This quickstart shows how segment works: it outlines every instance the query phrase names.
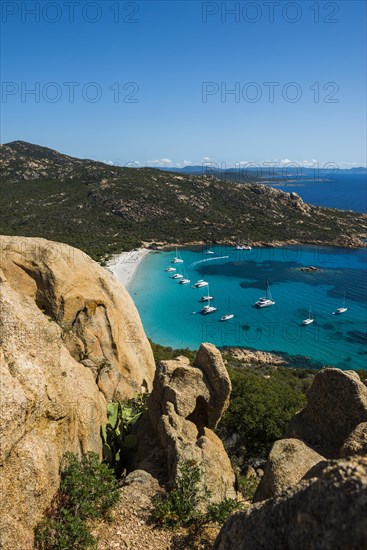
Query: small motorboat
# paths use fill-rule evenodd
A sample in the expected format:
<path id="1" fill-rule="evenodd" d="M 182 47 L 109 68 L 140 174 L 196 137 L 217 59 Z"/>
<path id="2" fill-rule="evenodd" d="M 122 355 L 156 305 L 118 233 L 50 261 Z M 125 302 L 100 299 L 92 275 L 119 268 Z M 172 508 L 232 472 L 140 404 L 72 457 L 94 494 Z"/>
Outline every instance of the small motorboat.
<path id="1" fill-rule="evenodd" d="M 309 310 L 309 314 L 308 318 L 303 320 L 302 324 L 305 325 L 309 325 L 313 323 L 314 321 L 314 317 L 310 306 Z"/>

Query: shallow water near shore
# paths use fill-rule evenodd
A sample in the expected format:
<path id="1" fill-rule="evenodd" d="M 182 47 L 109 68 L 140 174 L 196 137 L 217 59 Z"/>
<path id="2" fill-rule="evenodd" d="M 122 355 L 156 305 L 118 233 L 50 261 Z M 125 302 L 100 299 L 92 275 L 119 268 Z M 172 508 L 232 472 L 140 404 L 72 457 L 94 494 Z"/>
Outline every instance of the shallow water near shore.
<path id="1" fill-rule="evenodd" d="M 255 248 L 250 251 L 237 251 L 230 247 L 211 247 L 215 254 L 208 256 L 202 248 L 179 249 L 185 264 L 177 264 L 191 280 L 190 285 L 181 285 L 164 271 L 174 255 L 174 251 L 163 251 L 150 253 L 140 266 L 129 286 L 129 291 L 139 311 L 146 333 L 154 342 L 176 348 L 185 347 L 195 349 L 205 340 L 220 346 L 241 346 L 305 357 L 315 366 L 332 365 L 345 369 L 367 369 L 367 312 L 366 305 L 367 283 L 367 249 L 345 249 L 303 245 L 277 248 Z M 207 288 L 195 289 L 190 287 L 199 279 L 206 279 L 210 285 L 210 293 L 214 298 L 212 305 L 218 308 L 217 312 L 204 316 L 199 313 L 203 305 L 199 301 L 201 296 L 207 294 Z M 267 279 L 270 284 L 275 306 L 259 310 L 253 304 L 265 293 Z M 301 321 L 307 317 L 310 304 L 316 321 L 308 326 L 303 326 Z M 344 291 L 348 311 L 341 315 L 331 315 L 334 310 L 342 305 Z M 220 323 L 220 317 L 229 311 L 236 316 L 230 321 Z M 316 272 L 304 272 L 299 268 L 312 265 L 320 269 Z"/>

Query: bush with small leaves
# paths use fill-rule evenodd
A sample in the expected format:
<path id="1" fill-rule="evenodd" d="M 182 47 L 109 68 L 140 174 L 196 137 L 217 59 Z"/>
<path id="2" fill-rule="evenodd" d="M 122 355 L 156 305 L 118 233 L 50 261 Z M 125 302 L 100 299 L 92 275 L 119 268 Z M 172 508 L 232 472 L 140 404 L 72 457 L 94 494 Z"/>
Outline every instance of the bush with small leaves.
<path id="1" fill-rule="evenodd" d="M 200 505 L 206 502 L 210 492 L 201 486 L 202 470 L 195 460 L 187 460 L 179 467 L 179 475 L 173 486 L 171 491 L 164 495 L 157 495 L 153 501 L 154 506 L 153 513 L 153 517 L 154 521 L 164 528 L 174 528 L 180 526 L 186 526 L 198 522 L 202 516 L 201 512 L 199 511 Z"/>
<path id="2" fill-rule="evenodd" d="M 36 529 L 36 547 L 41 550 L 63 550 L 68 549 L 81 550 L 93 547 L 96 541 L 87 527 L 87 521 L 101 518 L 109 520 L 112 507 L 116 505 L 119 499 L 118 484 L 112 471 L 104 464 L 100 464 L 98 454 L 90 452 L 82 456 L 80 460 L 73 453 L 66 453 L 63 457 L 60 487 L 47 511 L 43 520 Z"/>
<path id="3" fill-rule="evenodd" d="M 179 475 L 171 491 L 164 495 L 157 495 L 153 501 L 154 506 L 153 513 L 153 520 L 159 525 L 164 528 L 173 529 L 179 527 L 192 527 L 199 528 L 208 523 L 224 523 L 231 513 L 242 508 L 241 503 L 234 499 L 225 499 L 219 503 L 215 504 L 209 504 L 210 492 L 202 485 L 202 469 L 196 461 L 192 460 L 188 460 L 183 463 L 179 469 Z"/>
<path id="4" fill-rule="evenodd" d="M 237 511 L 242 509 L 242 504 L 238 500 L 231 498 L 226 498 L 218 503 L 211 504 L 208 506 L 207 513 L 204 519 L 205 523 L 210 523 L 212 522 L 220 524 L 224 524 L 227 520 L 230 515 Z"/>

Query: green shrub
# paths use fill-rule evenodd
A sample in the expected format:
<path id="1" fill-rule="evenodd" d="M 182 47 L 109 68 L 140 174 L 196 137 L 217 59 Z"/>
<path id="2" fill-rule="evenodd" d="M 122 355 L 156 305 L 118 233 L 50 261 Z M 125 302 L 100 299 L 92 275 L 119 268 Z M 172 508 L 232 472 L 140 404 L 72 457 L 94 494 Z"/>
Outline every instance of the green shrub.
<path id="1" fill-rule="evenodd" d="M 275 371 L 267 377 L 248 371 L 229 371 L 232 383 L 232 391 L 230 405 L 222 420 L 219 428 L 222 438 L 237 433 L 237 440 L 236 447 L 241 449 L 247 456 L 266 457 L 274 441 L 281 438 L 290 420 L 294 414 L 305 406 L 306 398 L 301 387 L 303 381 L 291 374 L 287 375 L 282 372 Z"/>
<path id="2" fill-rule="evenodd" d="M 181 355 L 187 357 L 190 361 L 192 365 L 196 356 L 197 352 L 189 349 L 190 348 L 175 349 L 171 347 L 167 346 L 163 346 L 159 344 L 153 342 L 149 340 L 153 353 L 155 361 L 158 364 L 160 361 L 174 359 Z"/>
<path id="3" fill-rule="evenodd" d="M 212 522 L 220 524 L 224 524 L 227 520 L 230 515 L 236 511 L 242 509 L 242 505 L 239 501 L 235 499 L 225 498 L 224 500 L 218 503 L 212 504 L 209 505 L 205 519 L 205 522 L 209 523 Z"/>
<path id="4" fill-rule="evenodd" d="M 260 481 L 259 477 L 248 477 L 240 475 L 237 475 L 237 481 L 239 490 L 243 497 L 247 500 L 252 501 Z"/>
<path id="5" fill-rule="evenodd" d="M 232 512 L 241 508 L 241 504 L 237 501 L 233 499 L 225 499 L 221 502 L 217 504 L 209 504 L 210 492 L 202 485 L 202 469 L 196 461 L 188 460 L 183 463 L 179 469 L 179 475 L 172 489 L 169 493 L 162 495 L 157 495 L 153 500 L 153 520 L 159 525 L 164 528 L 191 527 L 197 527 L 211 522 L 224 523 L 228 517 Z"/>
<path id="6" fill-rule="evenodd" d="M 46 513 L 44 519 L 39 525 L 36 531 L 36 547 L 41 550 L 65 550 L 72 549 L 80 550 L 92 547 L 96 542 L 88 528 L 87 521 L 101 518 L 110 520 L 110 510 L 119 501 L 118 485 L 113 473 L 105 464 L 101 464 L 97 454 L 90 452 L 82 456 L 80 460 L 73 453 L 66 453 L 63 457 L 60 487 Z"/>
<path id="7" fill-rule="evenodd" d="M 153 512 L 153 518 L 158 524 L 164 528 L 173 528 L 192 524 L 198 521 L 201 517 L 199 510 L 200 505 L 207 499 L 208 494 L 206 490 L 201 488 L 201 483 L 202 471 L 198 464 L 192 460 L 187 460 L 179 467 L 179 475 L 170 492 L 164 495 L 157 495 L 153 500 L 154 509 Z"/>

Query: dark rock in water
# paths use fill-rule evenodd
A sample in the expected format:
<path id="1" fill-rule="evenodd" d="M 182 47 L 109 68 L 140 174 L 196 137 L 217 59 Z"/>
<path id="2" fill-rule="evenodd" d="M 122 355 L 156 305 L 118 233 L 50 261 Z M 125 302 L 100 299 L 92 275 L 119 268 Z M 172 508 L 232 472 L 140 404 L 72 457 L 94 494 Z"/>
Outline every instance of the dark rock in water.
<path id="1" fill-rule="evenodd" d="M 363 344 L 363 345 L 367 344 L 367 334 L 366 332 L 356 331 L 348 331 L 347 341 L 352 343 Z"/>
<path id="2" fill-rule="evenodd" d="M 309 266 L 307 267 L 302 267 L 301 266 L 300 271 L 309 272 L 317 272 L 322 270 L 314 266 Z"/>
<path id="3" fill-rule="evenodd" d="M 343 371 L 333 368 L 327 368 L 317 373 L 307 396 L 308 405 L 292 419 L 284 437 L 300 439 L 328 458 L 335 458 L 339 456 L 339 450 L 348 436 L 359 423 L 367 421 L 367 389 L 355 372 L 351 371 Z"/>
<path id="4" fill-rule="evenodd" d="M 301 482 L 297 485 L 284 491 L 281 495 L 254 506 L 249 510 L 235 514 L 226 523 L 221 530 L 212 550 L 273 550 L 277 549 L 298 550 L 359 550 L 367 547 L 367 459 L 346 460 L 332 464 L 324 470 L 320 478 Z"/>

